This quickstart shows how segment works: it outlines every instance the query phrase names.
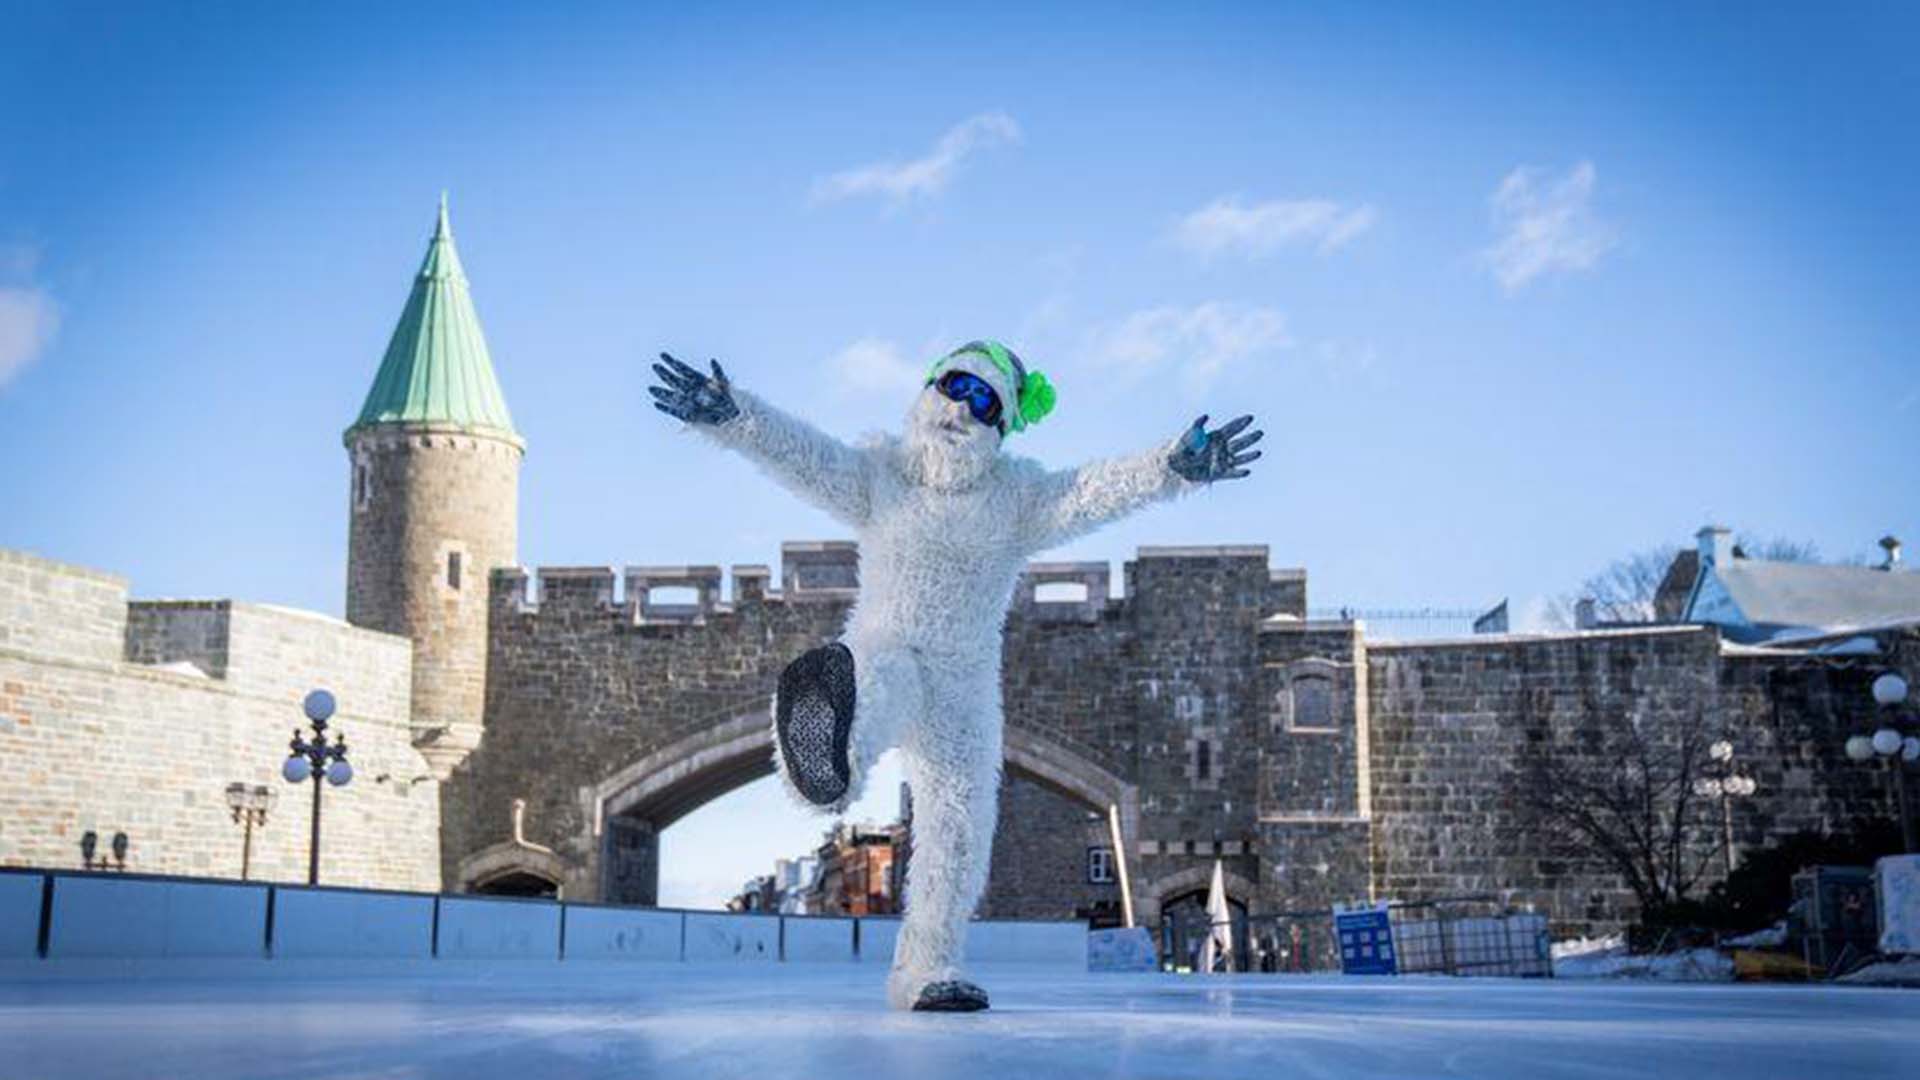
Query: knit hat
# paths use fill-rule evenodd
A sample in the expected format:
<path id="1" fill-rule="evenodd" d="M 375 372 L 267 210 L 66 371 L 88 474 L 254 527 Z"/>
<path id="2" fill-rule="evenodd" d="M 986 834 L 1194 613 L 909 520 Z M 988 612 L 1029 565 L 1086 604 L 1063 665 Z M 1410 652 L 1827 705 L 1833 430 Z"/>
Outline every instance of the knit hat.
<path id="1" fill-rule="evenodd" d="M 927 383 L 931 384 L 948 370 L 963 370 L 978 376 L 989 383 L 1001 399 L 1003 416 L 1009 433 L 1022 431 L 1029 424 L 1037 423 L 1052 411 L 1056 398 L 1054 388 L 1043 373 L 1037 370 L 1029 372 L 1016 354 L 998 341 L 978 340 L 967 343 L 934 363 L 929 370 Z"/>

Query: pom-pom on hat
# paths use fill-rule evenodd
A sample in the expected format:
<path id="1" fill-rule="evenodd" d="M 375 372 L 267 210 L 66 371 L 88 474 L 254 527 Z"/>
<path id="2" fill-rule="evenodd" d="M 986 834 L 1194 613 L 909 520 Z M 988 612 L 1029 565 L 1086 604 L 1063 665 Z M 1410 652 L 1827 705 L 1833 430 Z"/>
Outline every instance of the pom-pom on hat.
<path id="1" fill-rule="evenodd" d="M 967 343 L 934 363 L 929 371 L 927 381 L 930 385 L 948 370 L 963 370 L 979 376 L 992 385 L 1002 400 L 1002 412 L 1009 433 L 1022 431 L 1027 425 L 1039 422 L 1053 410 L 1056 399 L 1055 389 L 1043 373 L 1037 370 L 1029 372 L 1018 356 L 1000 342 L 984 339 Z"/>

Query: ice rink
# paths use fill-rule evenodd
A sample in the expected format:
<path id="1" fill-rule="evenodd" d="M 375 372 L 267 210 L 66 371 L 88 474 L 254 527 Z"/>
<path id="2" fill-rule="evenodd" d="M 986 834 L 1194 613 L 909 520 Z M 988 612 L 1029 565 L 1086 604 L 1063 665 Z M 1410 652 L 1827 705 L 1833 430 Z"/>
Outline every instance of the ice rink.
<path id="1" fill-rule="evenodd" d="M 980 971 L 994 998 L 993 1011 L 970 1015 L 902 1015 L 882 1009 L 880 971 L 848 965 L 781 965 L 753 970 L 663 965 L 603 972 L 555 971 L 507 975 L 117 980 L 44 979 L 0 983 L 0 1078 L 170 1078 L 208 1080 L 308 1077 L 545 1080 L 578 1077 L 824 1078 L 1171 1077 L 1255 1078 L 1472 1077 L 1913 1077 L 1920 1054 L 1920 992 L 1828 987 L 1684 985 L 1582 980 L 1533 981 L 1254 976 L 1083 975 L 1010 968 Z"/>

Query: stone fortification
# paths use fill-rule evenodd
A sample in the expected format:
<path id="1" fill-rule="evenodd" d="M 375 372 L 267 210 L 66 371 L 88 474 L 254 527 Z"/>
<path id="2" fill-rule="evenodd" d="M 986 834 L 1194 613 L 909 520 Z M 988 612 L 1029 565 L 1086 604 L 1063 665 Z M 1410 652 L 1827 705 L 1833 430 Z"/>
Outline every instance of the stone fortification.
<path id="1" fill-rule="evenodd" d="M 413 889 L 438 887 L 439 794 L 409 739 L 410 644 L 402 638 L 360 630 L 321 615 L 226 601 L 128 601 L 124 579 L 0 549 L 0 766 L 9 778 L 0 788 L 0 866 L 80 866 L 82 834 L 96 831 L 102 855 L 116 831 L 130 836 L 127 870 L 237 878 L 241 869 L 242 830 L 231 821 L 223 790 L 232 782 L 270 785 L 281 793 L 265 827 L 254 831 L 251 871 L 256 880 L 305 881 L 311 791 L 285 783 L 278 774 L 304 693 L 319 685 L 334 690 L 357 777 L 352 785 L 326 792 L 321 872 L 323 883 Z"/>
<path id="2" fill-rule="evenodd" d="M 1749 846 L 1801 827 L 1837 827 L 1883 811 L 1873 774 L 1844 763 L 1843 736 L 1867 725 L 1864 668 L 1847 661 L 1725 648 L 1712 628 L 1680 627 L 1416 643 L 1369 642 L 1360 622 L 1307 620 L 1305 574 L 1271 569 L 1263 547 L 1147 548 L 1124 566 L 1125 597 L 1113 596 L 1105 563 L 1034 564 L 1021 583 L 1004 633 L 1008 768 L 992 879 L 982 912 L 997 916 L 1063 916 L 1116 907 L 1117 885 L 1089 879 L 1088 849 L 1107 846 L 1106 808 L 1119 807 L 1138 913 L 1143 920 L 1205 888 L 1214 859 L 1224 861 L 1231 899 L 1256 910 L 1310 910 L 1356 900 L 1493 895 L 1551 912 L 1563 930 L 1605 929 L 1632 915 L 1632 898 L 1609 868 L 1567 856 L 1515 796 L 1516 773 L 1530 753 L 1626 722 L 1672 727 L 1698 712 L 1730 738 L 1761 790 L 1736 813 L 1736 841 Z M 858 553 L 849 542 L 787 544 L 776 590 L 768 567 L 734 567 L 730 599 L 718 566 L 503 570 L 492 578 L 485 741 L 448 784 L 444 858 L 448 888 L 486 888 L 488 876 L 530 871 L 565 885 L 567 895 L 649 903 L 656 899 L 659 831 L 693 808 L 771 770 L 766 715 L 777 672 L 793 656 L 838 634 L 858 579 Z M 530 800 L 528 840 L 553 851 L 544 856 L 509 841 L 510 804 Z"/>

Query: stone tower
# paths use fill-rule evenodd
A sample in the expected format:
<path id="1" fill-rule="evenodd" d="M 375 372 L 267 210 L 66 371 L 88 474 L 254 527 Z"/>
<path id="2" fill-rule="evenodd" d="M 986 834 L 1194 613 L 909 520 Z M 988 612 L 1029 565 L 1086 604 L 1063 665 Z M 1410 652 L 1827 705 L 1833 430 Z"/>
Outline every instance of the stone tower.
<path id="1" fill-rule="evenodd" d="M 347 618 L 354 625 L 405 636 L 414 642 L 411 712 L 413 742 L 442 780 L 478 745 L 482 730 L 487 651 L 487 602 L 490 570 L 516 562 L 518 475 L 525 444 L 512 426 L 456 251 L 443 195 L 433 237 L 363 408 L 343 436 L 351 467 Z"/>

